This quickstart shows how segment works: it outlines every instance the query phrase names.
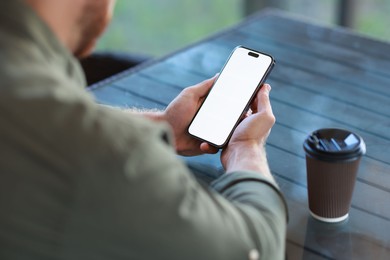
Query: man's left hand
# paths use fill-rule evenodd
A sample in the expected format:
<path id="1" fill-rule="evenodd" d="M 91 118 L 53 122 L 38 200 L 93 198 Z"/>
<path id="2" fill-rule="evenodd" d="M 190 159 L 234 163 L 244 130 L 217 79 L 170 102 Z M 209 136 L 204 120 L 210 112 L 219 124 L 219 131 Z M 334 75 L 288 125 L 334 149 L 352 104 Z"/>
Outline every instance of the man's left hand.
<path id="1" fill-rule="evenodd" d="M 217 76 L 216 76 L 198 84 L 185 89 L 170 103 L 164 112 L 163 118 L 171 125 L 174 133 L 176 149 L 178 154 L 186 156 L 192 156 L 207 153 L 216 153 L 218 149 L 198 140 L 195 138 L 189 135 L 187 129 L 192 119 L 210 90 Z"/>

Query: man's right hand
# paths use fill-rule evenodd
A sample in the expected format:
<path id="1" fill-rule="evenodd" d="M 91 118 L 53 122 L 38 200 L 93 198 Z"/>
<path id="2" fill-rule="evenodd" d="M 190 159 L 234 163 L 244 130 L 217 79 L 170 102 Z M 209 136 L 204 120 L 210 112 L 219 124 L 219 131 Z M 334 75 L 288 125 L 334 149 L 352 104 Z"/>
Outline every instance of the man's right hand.
<path id="1" fill-rule="evenodd" d="M 258 93 L 255 99 L 251 105 L 251 111 L 236 128 L 227 146 L 223 151 L 221 155 L 221 162 L 227 172 L 242 170 L 256 171 L 266 175 L 271 175 L 269 170 L 264 146 L 271 129 L 275 122 L 275 118 L 273 114 L 269 98 L 269 93 L 271 89 L 270 85 L 264 84 Z"/>

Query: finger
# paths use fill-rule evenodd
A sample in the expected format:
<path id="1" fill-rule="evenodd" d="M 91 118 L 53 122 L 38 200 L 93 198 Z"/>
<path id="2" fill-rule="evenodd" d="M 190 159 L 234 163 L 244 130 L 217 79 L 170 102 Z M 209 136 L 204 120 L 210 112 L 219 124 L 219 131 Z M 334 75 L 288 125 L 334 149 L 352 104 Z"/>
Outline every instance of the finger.
<path id="1" fill-rule="evenodd" d="M 253 110 L 252 109 L 248 109 L 247 114 L 246 112 L 246 117 L 248 117 L 253 114 Z"/>
<path id="2" fill-rule="evenodd" d="M 257 111 L 259 111 L 263 110 L 269 113 L 272 113 L 272 108 L 270 103 L 269 94 L 271 90 L 271 86 L 268 84 L 264 84 L 262 88 L 260 90 L 257 96 Z"/>
<path id="3" fill-rule="evenodd" d="M 197 84 L 192 87 L 193 93 L 200 97 L 207 95 L 207 94 L 213 85 L 215 81 L 219 74 L 216 74 L 215 76 L 202 82 Z"/>
<path id="4" fill-rule="evenodd" d="M 217 148 L 212 146 L 205 142 L 203 142 L 202 144 L 201 142 L 200 148 L 202 152 L 210 154 L 214 154 L 218 152 L 218 149 Z"/>
<path id="5" fill-rule="evenodd" d="M 257 113 L 258 99 L 258 92 L 256 96 L 254 99 L 251 104 L 251 109 L 249 109 L 253 112 L 251 113 Z"/>
<path id="6" fill-rule="evenodd" d="M 273 113 L 272 108 L 269 97 L 269 94 L 271 90 L 271 86 L 267 84 L 266 84 L 262 90 L 260 94 L 259 101 L 259 107 L 258 107 L 260 114 L 262 117 L 263 122 L 268 122 L 270 127 L 272 127 L 276 121 L 276 119 Z"/>

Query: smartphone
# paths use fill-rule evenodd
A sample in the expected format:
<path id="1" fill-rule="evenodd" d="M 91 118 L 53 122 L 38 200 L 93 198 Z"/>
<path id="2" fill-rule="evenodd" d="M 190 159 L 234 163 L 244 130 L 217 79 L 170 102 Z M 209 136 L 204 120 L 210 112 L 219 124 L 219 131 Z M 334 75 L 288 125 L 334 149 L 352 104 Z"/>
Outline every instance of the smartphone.
<path id="1" fill-rule="evenodd" d="M 192 120 L 188 128 L 189 134 L 194 137 L 203 141 L 207 142 L 213 146 L 220 148 L 224 147 L 228 142 L 234 130 L 248 109 L 257 92 L 274 66 L 275 61 L 273 57 L 267 54 L 241 46 L 237 46 L 232 52 L 204 101 Z"/>

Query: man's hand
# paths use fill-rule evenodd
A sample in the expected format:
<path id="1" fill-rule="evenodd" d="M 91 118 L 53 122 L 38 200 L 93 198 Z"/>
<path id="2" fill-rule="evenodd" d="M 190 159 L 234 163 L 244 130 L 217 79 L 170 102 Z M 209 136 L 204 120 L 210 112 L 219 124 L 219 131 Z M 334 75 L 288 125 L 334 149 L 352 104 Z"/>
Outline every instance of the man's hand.
<path id="1" fill-rule="evenodd" d="M 275 121 L 275 120 L 269 98 L 269 93 L 271 89 L 270 85 L 264 84 L 258 93 L 255 99 L 251 105 L 251 110 L 237 127 L 234 132 L 227 146 L 223 151 L 221 155 L 221 161 L 227 172 L 230 172 L 238 170 L 245 170 L 258 171 L 265 175 L 271 175 L 268 166 L 265 151 L 265 147 L 266 140 Z"/>
<path id="2" fill-rule="evenodd" d="M 219 150 L 211 146 L 192 137 L 188 134 L 187 129 L 192 119 L 202 103 L 212 86 L 217 76 L 185 89 L 170 103 L 163 114 L 163 118 L 171 125 L 174 133 L 176 149 L 179 155 L 190 156 L 206 153 L 215 153 Z"/>

